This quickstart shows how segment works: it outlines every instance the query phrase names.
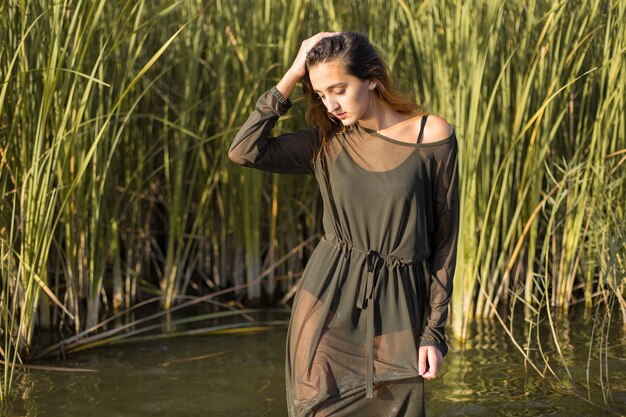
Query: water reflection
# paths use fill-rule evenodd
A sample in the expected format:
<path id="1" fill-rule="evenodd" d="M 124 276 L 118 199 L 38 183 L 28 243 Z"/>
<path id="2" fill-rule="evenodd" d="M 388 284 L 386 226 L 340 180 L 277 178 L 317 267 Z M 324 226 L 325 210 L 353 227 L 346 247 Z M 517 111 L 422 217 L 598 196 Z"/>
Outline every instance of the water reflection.
<path id="1" fill-rule="evenodd" d="M 69 355 L 63 362 L 47 362 L 47 365 L 94 369 L 98 372 L 58 372 L 35 370 L 19 374 L 18 389 L 21 395 L 3 415 L 14 416 L 225 416 L 285 416 L 284 371 L 284 349 L 286 330 L 280 329 L 262 334 L 190 337 L 113 346 Z M 557 338 L 576 383 L 570 383 L 556 352 L 554 340 L 545 322 L 529 331 L 527 323 L 521 322 L 512 329 L 515 335 L 530 335 L 531 356 L 549 377 L 542 378 L 530 367 L 525 371 L 524 359 L 496 321 L 483 321 L 471 324 L 470 335 L 463 347 L 453 340 L 438 379 L 425 382 L 428 416 L 607 416 L 611 414 L 575 396 L 576 389 L 584 398 L 590 393 L 592 401 L 603 404 L 601 380 L 611 388 L 613 410 L 617 415 L 626 413 L 626 374 L 624 333 L 618 321 L 612 324 L 607 346 L 601 346 L 596 339 L 590 354 L 589 342 L 592 317 L 585 320 L 582 315 L 568 323 L 558 323 Z M 540 340 L 549 364 L 561 382 L 549 373 L 541 358 L 536 340 Z M 586 371 L 588 358 L 590 365 L 588 387 Z"/>

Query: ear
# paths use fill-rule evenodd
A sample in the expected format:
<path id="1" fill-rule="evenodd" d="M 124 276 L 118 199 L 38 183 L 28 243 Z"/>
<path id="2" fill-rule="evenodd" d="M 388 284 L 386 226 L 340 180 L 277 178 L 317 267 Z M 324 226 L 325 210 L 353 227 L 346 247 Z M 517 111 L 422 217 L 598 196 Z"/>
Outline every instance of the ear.
<path id="1" fill-rule="evenodd" d="M 369 81 L 368 89 L 370 90 L 374 90 L 376 87 L 376 83 L 373 81 Z"/>

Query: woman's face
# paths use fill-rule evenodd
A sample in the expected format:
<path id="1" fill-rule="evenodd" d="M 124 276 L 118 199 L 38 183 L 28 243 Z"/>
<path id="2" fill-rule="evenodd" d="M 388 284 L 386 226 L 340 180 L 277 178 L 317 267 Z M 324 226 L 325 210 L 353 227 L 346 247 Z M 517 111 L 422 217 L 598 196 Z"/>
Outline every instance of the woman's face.
<path id="1" fill-rule="evenodd" d="M 333 61 L 326 63 L 319 63 L 309 68 L 309 77 L 315 94 L 319 96 L 329 113 L 341 121 L 346 126 L 351 125 L 364 118 L 369 117 L 370 97 L 369 81 L 358 78 L 346 72 L 343 64 L 338 61 Z"/>

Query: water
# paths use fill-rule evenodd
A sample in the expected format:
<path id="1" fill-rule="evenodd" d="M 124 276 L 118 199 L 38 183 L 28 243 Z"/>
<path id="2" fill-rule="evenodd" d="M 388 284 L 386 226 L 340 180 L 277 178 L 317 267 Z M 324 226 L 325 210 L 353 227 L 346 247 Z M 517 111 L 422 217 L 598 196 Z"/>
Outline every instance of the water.
<path id="1" fill-rule="evenodd" d="M 146 341 L 100 348 L 72 354 L 63 361 L 46 361 L 37 364 L 97 370 L 94 372 L 67 372 L 32 370 L 20 374 L 17 387 L 21 397 L 11 402 L 11 408 L 3 413 L 8 416 L 100 416 L 104 417 L 127 416 L 229 416 L 285 416 L 284 361 L 286 330 L 281 328 L 269 332 L 254 334 L 186 337 L 166 340 Z M 543 327 L 540 334 L 549 362 L 561 383 L 553 375 L 542 379 L 529 367 L 525 371 L 523 358 L 498 323 L 474 323 L 471 329 L 473 337 L 462 347 L 451 341 L 451 349 L 444 361 L 439 378 L 426 382 L 427 416 L 605 416 L 626 414 L 626 350 L 619 315 L 614 315 L 608 342 L 608 358 L 601 362 L 597 345 L 592 351 L 590 366 L 590 394 L 593 402 L 604 405 L 600 375 L 609 383 L 612 399 L 609 412 L 577 397 L 560 363 L 550 335 Z M 590 319 L 579 318 L 558 324 L 558 335 L 566 362 L 570 368 L 581 395 L 587 399 L 586 369 L 591 326 Z M 533 355 L 535 360 L 541 356 L 535 349 Z M 546 371 L 543 362 L 539 362 L 541 371 Z M 521 322 L 516 331 L 523 329 Z"/>

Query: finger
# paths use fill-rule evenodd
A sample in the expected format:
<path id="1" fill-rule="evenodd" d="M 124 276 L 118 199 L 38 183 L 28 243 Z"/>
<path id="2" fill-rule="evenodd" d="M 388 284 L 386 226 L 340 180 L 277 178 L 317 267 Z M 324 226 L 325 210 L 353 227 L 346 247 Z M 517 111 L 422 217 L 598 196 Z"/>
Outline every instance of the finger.
<path id="1" fill-rule="evenodd" d="M 418 371 L 419 375 L 423 375 L 426 371 L 427 365 L 427 349 L 423 348 L 420 348 L 418 352 Z"/>
<path id="2" fill-rule="evenodd" d="M 320 32 L 303 41 L 297 55 L 296 61 L 303 63 L 298 66 L 303 66 L 309 51 L 313 49 L 323 38 L 328 37 L 334 36 L 343 32 Z"/>
<path id="3" fill-rule="evenodd" d="M 322 39 L 326 37 L 334 36 L 342 32 L 320 32 L 305 41 L 303 41 L 307 43 L 308 49 L 310 49 L 316 45 Z"/>
<path id="4" fill-rule="evenodd" d="M 421 376 L 425 379 L 434 379 L 438 376 L 437 375 L 433 370 L 429 368 L 427 372 L 426 372 Z"/>
<path id="5" fill-rule="evenodd" d="M 438 369 L 439 367 L 440 361 L 438 355 L 438 350 L 434 347 L 432 347 L 428 349 L 428 360 L 430 369 L 434 368 Z"/>

